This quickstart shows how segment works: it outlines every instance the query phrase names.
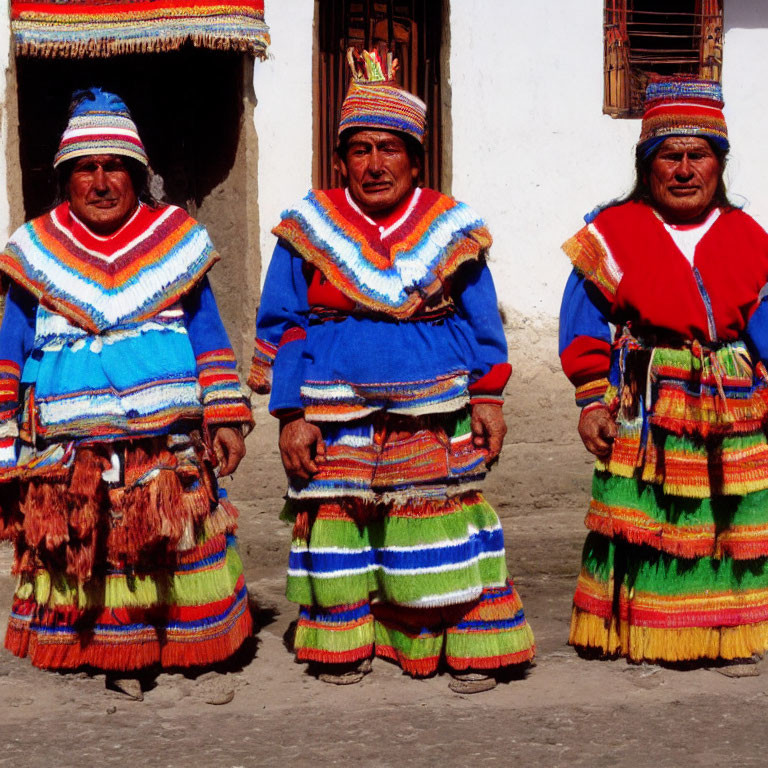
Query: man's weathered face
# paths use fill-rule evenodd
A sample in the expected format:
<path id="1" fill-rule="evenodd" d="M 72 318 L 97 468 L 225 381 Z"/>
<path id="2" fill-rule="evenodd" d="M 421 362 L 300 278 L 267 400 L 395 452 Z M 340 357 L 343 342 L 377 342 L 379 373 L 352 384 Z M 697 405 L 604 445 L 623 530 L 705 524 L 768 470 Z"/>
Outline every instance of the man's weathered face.
<path id="1" fill-rule="evenodd" d="M 138 202 L 131 178 L 124 161 L 120 156 L 105 154 L 103 155 L 90 155 L 76 160 L 67 184 L 67 194 L 73 214 L 93 231 L 101 235 L 108 235 L 120 228 L 136 209 Z"/>
<path id="2" fill-rule="evenodd" d="M 722 170 L 720 162 L 707 140 L 699 137 L 673 137 L 665 140 L 652 161 L 648 180 L 652 198 L 662 214 L 671 222 L 693 221 L 707 212 L 711 205 L 716 191 Z"/>
<path id="3" fill-rule="evenodd" d="M 339 159 L 340 169 L 347 182 L 351 196 L 363 212 L 368 214 L 377 213 L 385 214 L 396 207 L 414 188 L 420 170 L 418 162 L 414 161 L 409 154 L 405 142 L 401 137 L 387 131 L 363 130 L 354 134 L 350 139 L 345 157 Z"/>

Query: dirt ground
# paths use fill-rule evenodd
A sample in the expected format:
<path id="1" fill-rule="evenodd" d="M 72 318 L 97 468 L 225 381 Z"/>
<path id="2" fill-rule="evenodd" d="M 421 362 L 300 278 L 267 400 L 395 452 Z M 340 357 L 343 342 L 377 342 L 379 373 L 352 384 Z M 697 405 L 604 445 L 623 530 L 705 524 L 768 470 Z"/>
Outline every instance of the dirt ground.
<path id="1" fill-rule="evenodd" d="M 611 661 L 583 661 L 565 644 L 571 600 L 584 533 L 582 521 L 588 493 L 591 462 L 575 440 L 575 414 L 569 389 L 553 367 L 535 366 L 535 372 L 518 376 L 509 410 L 510 434 L 500 463 L 487 482 L 487 496 L 499 512 L 506 531 L 509 563 L 537 640 L 538 660 L 527 676 L 473 697 L 450 693 L 445 675 L 418 681 L 406 677 L 393 665 L 378 659 L 371 674 L 359 685 L 335 688 L 306 675 L 283 645 L 296 609 L 283 598 L 283 576 L 290 530 L 278 520 L 283 482 L 277 452 L 275 426 L 260 408 L 247 459 L 230 489 L 242 512 L 240 544 L 259 625 L 254 644 L 231 667 L 197 677 L 163 673 L 141 703 L 104 689 L 104 675 L 47 673 L 0 651 L 0 766 L 19 768 L 120 767 L 205 768 L 337 766 L 553 766 L 765 766 L 768 666 L 760 676 L 732 680 L 708 669 L 683 671 Z M 5 627 L 13 587 L 8 549 L 0 549 L 0 626 Z M 227 698 L 235 696 L 227 705 L 206 703 Z"/>

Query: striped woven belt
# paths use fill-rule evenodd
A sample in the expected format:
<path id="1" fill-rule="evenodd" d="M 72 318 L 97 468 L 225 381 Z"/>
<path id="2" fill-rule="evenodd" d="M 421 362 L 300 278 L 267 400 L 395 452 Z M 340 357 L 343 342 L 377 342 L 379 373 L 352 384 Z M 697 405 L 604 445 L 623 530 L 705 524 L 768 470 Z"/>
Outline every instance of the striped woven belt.
<path id="1" fill-rule="evenodd" d="M 709 367 L 722 407 L 722 415 L 725 422 L 733 420 L 723 382 L 727 373 L 718 355 L 721 350 L 733 344 L 733 353 L 743 370 L 751 372 L 755 369 L 747 348 L 732 342 L 718 341 L 703 343 L 698 340 L 685 339 L 669 335 L 643 335 L 635 338 L 626 325 L 613 346 L 618 351 L 620 379 L 618 388 L 619 420 L 630 421 L 638 417 L 641 395 L 646 412 L 650 411 L 652 396 L 652 387 L 655 377 L 653 365 L 656 351 L 660 349 L 688 350 L 692 357 L 701 361 L 700 371 L 704 373 L 705 367 Z M 763 375 L 763 368 L 760 364 L 759 374 Z M 700 396 L 705 392 L 700 387 Z"/>

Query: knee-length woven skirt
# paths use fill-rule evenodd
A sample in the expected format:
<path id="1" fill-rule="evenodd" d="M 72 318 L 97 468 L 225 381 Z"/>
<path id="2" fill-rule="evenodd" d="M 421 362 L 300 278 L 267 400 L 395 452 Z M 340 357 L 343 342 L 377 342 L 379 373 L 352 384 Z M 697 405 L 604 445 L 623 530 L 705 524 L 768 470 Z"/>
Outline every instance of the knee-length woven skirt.
<path id="1" fill-rule="evenodd" d="M 7 485 L 0 511 L 1 533 L 15 542 L 14 570 L 18 579 L 5 640 L 6 648 L 43 668 L 70 669 L 86 665 L 106 670 L 127 671 L 158 664 L 165 667 L 205 665 L 232 655 L 253 630 L 242 566 L 235 544 L 236 510 L 218 490 L 197 446 L 186 436 L 174 436 L 77 449 L 72 464 L 55 476 L 39 477 Z"/>
<path id="2" fill-rule="evenodd" d="M 534 654 L 533 637 L 517 593 L 507 573 L 503 533 L 498 517 L 477 488 L 485 473 L 484 453 L 473 448 L 467 412 L 447 416 L 411 419 L 378 416 L 350 424 L 322 424 L 327 454 L 318 474 L 307 485 L 290 489 L 288 510 L 295 521 L 287 581 L 287 597 L 301 606 L 294 644 L 298 659 L 326 663 L 353 662 L 376 655 L 394 660 L 408 673 L 418 676 L 433 674 L 444 661 L 452 670 L 493 669 L 530 661 Z"/>
<path id="3" fill-rule="evenodd" d="M 574 599 L 570 644 L 637 661 L 692 661 L 702 659 L 744 659 L 768 651 L 768 441 L 765 428 L 767 407 L 765 383 L 754 375 L 744 344 L 734 343 L 714 351 L 656 348 L 648 381 L 654 382 L 650 408 L 643 402 L 632 420 L 618 416 L 619 432 L 608 463 L 597 462 L 586 525 L 589 529 Z"/>

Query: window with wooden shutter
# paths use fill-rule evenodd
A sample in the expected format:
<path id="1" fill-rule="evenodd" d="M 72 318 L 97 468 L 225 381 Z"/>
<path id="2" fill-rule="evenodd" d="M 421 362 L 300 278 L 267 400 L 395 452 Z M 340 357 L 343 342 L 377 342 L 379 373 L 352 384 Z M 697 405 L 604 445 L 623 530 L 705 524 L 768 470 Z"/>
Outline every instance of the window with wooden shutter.
<path id="1" fill-rule="evenodd" d="M 721 80 L 723 27 L 723 0 L 604 0 L 604 113 L 617 117 L 638 117 L 642 115 L 645 88 L 652 75 L 688 74 L 716 81 Z"/>
<path id="2" fill-rule="evenodd" d="M 401 64 L 396 77 L 403 87 L 423 99 L 427 105 L 428 127 L 425 146 L 425 166 L 423 176 L 426 186 L 439 188 L 441 165 L 441 101 L 440 46 L 442 31 L 442 2 L 434 0 L 320 0 L 318 6 L 318 60 L 315 97 L 314 154 L 313 184 L 319 188 L 329 188 L 341 185 L 341 180 L 333 165 L 333 160 L 340 109 L 349 84 L 350 75 L 346 61 L 346 51 L 349 46 L 368 49 L 376 48 L 385 53 L 391 51 Z"/>

